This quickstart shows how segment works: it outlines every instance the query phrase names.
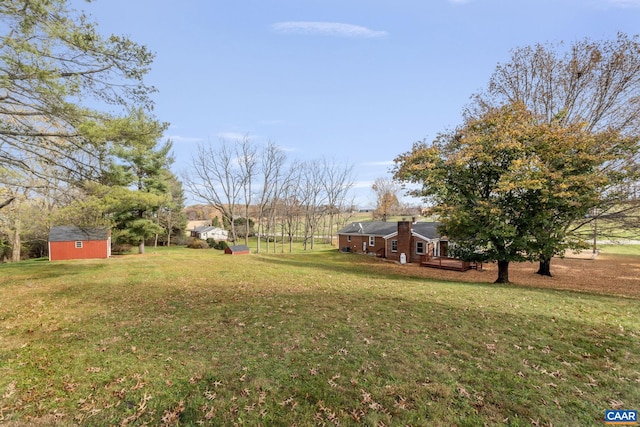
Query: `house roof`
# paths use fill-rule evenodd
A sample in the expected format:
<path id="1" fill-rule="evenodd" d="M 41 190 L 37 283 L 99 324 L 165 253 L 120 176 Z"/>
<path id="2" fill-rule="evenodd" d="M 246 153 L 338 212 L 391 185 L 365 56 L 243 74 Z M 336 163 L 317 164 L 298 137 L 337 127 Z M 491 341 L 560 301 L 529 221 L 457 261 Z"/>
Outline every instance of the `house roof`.
<path id="1" fill-rule="evenodd" d="M 219 227 L 212 226 L 208 225 L 210 226 L 200 226 L 196 227 L 193 231 L 202 233 L 206 232 L 215 231 L 219 231 L 223 232 L 226 230 L 224 230 Z"/>
<path id="2" fill-rule="evenodd" d="M 77 241 L 102 240 L 107 240 L 109 236 L 109 229 L 106 227 L 91 227 L 69 226 L 56 226 L 51 228 L 49 236 L 49 241 L 52 242 Z"/>
<path id="3" fill-rule="evenodd" d="M 397 231 L 397 223 L 393 222 L 373 221 L 367 222 L 354 222 L 346 226 L 337 232 L 339 234 L 366 235 L 385 236 L 394 232 Z"/>
<path id="4" fill-rule="evenodd" d="M 249 247 L 246 245 L 236 245 L 232 246 L 228 246 L 228 250 L 231 252 L 247 252 L 249 251 Z"/>
<path id="5" fill-rule="evenodd" d="M 338 234 L 355 235 L 369 235 L 378 236 L 387 238 L 397 234 L 398 224 L 395 222 L 372 221 L 368 222 L 354 222 L 350 224 L 338 231 Z M 436 222 L 417 222 L 412 224 L 412 233 L 420 236 L 426 239 L 433 239 L 441 237 L 436 228 L 441 224 Z"/>
<path id="6" fill-rule="evenodd" d="M 424 238 L 431 239 L 440 238 L 441 234 L 438 231 L 438 227 L 442 224 L 435 222 L 418 222 L 413 225 L 413 233 L 418 234 Z"/>

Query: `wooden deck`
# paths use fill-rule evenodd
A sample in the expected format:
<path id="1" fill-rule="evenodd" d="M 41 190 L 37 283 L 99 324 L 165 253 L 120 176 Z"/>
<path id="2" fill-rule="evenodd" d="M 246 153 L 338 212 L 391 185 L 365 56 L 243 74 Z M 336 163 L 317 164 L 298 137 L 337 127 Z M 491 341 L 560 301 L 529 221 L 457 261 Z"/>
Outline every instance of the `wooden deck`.
<path id="1" fill-rule="evenodd" d="M 421 259 L 420 265 L 425 267 L 436 268 L 447 270 L 460 271 L 466 271 L 472 269 L 478 270 L 482 270 L 482 264 L 475 262 L 463 261 L 458 259 L 445 257 L 431 257 L 423 256 Z"/>

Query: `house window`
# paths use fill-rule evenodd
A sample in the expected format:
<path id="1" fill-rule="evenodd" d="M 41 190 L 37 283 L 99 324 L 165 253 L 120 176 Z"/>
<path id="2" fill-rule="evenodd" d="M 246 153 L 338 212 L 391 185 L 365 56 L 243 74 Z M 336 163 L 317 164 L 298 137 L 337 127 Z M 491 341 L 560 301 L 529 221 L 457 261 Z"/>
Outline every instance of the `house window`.
<path id="1" fill-rule="evenodd" d="M 392 240 L 391 243 L 391 251 L 393 252 L 397 252 L 398 248 L 398 241 L 396 240 Z"/>
<path id="2" fill-rule="evenodd" d="M 375 246 L 375 236 L 369 236 L 369 246 L 371 247 Z"/>
<path id="3" fill-rule="evenodd" d="M 424 242 L 417 242 L 416 245 L 416 254 L 424 254 Z"/>
<path id="4" fill-rule="evenodd" d="M 351 242 L 351 237 L 349 234 L 347 237 L 347 241 L 350 242 Z"/>
<path id="5" fill-rule="evenodd" d="M 81 241 L 75 241 L 75 247 L 76 249 L 80 249 L 83 248 L 83 242 Z"/>

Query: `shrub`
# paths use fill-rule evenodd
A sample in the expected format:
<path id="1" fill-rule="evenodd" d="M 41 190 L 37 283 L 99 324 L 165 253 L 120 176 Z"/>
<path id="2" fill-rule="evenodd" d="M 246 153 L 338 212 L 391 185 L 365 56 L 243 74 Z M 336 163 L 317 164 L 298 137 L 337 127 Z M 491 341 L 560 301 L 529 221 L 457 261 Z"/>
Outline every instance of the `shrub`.
<path id="1" fill-rule="evenodd" d="M 171 245 L 183 246 L 187 245 L 189 241 L 189 237 L 181 233 L 178 234 L 172 237 L 171 241 Z"/>
<path id="2" fill-rule="evenodd" d="M 209 247 L 208 243 L 206 241 L 196 238 L 191 238 L 187 244 L 188 249 L 189 248 L 196 249 L 208 249 Z"/>
<path id="3" fill-rule="evenodd" d="M 215 244 L 214 249 L 223 250 L 225 250 L 228 246 L 227 242 L 223 241 L 220 241 Z"/>
<path id="4" fill-rule="evenodd" d="M 133 246 L 131 244 L 125 243 L 117 243 L 112 245 L 112 254 L 125 254 L 130 252 Z"/>
<path id="5" fill-rule="evenodd" d="M 207 238 L 206 241 L 209 247 L 212 248 L 216 248 L 216 243 L 215 239 L 211 238 Z"/>

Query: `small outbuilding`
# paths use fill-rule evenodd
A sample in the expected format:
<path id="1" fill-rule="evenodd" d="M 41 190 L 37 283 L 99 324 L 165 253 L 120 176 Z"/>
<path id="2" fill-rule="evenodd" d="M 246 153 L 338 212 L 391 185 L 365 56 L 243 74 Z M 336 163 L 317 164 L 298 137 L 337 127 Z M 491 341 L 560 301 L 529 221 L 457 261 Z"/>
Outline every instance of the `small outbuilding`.
<path id="1" fill-rule="evenodd" d="M 106 227 L 57 226 L 50 229 L 49 242 L 49 261 L 80 259 L 107 258 L 111 255 L 111 236 L 110 229 Z"/>
<path id="2" fill-rule="evenodd" d="M 235 255 L 248 254 L 250 253 L 249 247 L 246 245 L 235 245 L 233 246 L 228 246 L 225 250 L 225 254 Z"/>

